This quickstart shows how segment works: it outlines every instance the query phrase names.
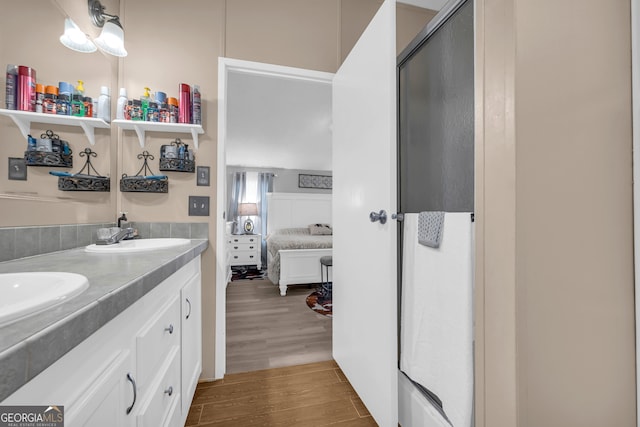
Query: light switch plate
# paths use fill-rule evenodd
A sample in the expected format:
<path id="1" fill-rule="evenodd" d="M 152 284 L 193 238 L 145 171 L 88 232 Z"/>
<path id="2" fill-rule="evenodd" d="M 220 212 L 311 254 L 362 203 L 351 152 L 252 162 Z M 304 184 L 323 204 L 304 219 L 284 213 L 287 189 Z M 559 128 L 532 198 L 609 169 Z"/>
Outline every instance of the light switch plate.
<path id="1" fill-rule="evenodd" d="M 209 206 L 210 198 L 207 196 L 189 196 L 189 216 L 209 216 Z"/>
<path id="2" fill-rule="evenodd" d="M 8 180 L 27 180 L 27 169 L 26 162 L 24 158 L 20 158 L 8 157 Z"/>

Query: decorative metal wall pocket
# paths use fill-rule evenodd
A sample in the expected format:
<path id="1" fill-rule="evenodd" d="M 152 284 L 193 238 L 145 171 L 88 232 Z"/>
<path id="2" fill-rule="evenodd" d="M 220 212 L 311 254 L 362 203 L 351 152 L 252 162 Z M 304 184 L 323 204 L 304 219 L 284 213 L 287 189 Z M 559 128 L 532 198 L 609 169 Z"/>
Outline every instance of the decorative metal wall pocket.
<path id="1" fill-rule="evenodd" d="M 72 150 L 70 149 L 67 141 L 60 140 L 59 136 L 55 134 L 51 130 L 47 130 L 45 133 L 41 134 L 41 139 L 47 139 L 51 140 L 51 151 L 47 151 L 29 150 L 25 151 L 24 156 L 27 166 L 45 166 L 64 167 L 71 168 L 73 164 Z"/>
<path id="2" fill-rule="evenodd" d="M 90 148 L 85 148 L 85 150 L 79 153 L 79 157 L 86 157 L 85 164 L 79 172 L 70 176 L 58 176 L 58 189 L 62 191 L 85 191 L 106 192 L 110 192 L 110 178 L 105 176 L 101 176 L 91 163 L 91 157 L 97 157 L 97 153 L 93 152 Z M 93 171 L 96 175 L 91 175 Z"/>
<path id="3" fill-rule="evenodd" d="M 120 190 L 123 192 L 139 192 L 162 193 L 168 193 L 168 177 L 165 175 L 154 175 L 148 165 L 148 160 L 154 160 L 154 156 L 149 153 L 146 150 L 137 156 L 138 159 L 143 159 L 143 165 L 134 177 L 123 174 L 120 183 Z"/>
<path id="4" fill-rule="evenodd" d="M 195 159 L 191 150 L 189 152 L 188 145 L 183 143 L 178 137 L 170 145 L 162 145 L 160 150 L 159 169 L 161 171 L 170 171 L 195 173 Z"/>

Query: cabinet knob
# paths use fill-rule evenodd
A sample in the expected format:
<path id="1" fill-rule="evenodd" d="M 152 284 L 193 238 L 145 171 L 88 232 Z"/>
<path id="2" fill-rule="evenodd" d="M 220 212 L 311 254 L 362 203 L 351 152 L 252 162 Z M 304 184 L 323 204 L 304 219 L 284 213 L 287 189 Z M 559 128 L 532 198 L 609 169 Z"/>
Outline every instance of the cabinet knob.
<path id="1" fill-rule="evenodd" d="M 165 390 L 164 389 L 164 393 L 167 394 L 169 395 L 167 396 L 171 396 L 173 393 L 173 388 L 174 387 L 170 386 Z"/>
<path id="2" fill-rule="evenodd" d="M 171 324 L 163 330 L 165 330 L 166 331 L 170 333 L 168 334 L 172 334 L 174 329 L 173 325 Z"/>

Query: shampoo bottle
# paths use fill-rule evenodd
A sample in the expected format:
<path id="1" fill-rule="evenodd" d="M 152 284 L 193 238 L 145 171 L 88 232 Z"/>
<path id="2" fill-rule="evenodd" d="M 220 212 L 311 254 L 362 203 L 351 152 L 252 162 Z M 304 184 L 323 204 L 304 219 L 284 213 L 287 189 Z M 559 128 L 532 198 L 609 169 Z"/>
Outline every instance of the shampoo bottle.
<path id="1" fill-rule="evenodd" d="M 116 119 L 125 119 L 125 110 L 127 106 L 127 95 L 126 88 L 120 88 L 119 92 L 119 96 L 117 102 Z"/>
<path id="2" fill-rule="evenodd" d="M 18 74 L 18 66 L 12 64 L 8 64 L 6 74 L 6 109 L 11 110 L 16 110 L 17 106 L 17 96 Z"/>

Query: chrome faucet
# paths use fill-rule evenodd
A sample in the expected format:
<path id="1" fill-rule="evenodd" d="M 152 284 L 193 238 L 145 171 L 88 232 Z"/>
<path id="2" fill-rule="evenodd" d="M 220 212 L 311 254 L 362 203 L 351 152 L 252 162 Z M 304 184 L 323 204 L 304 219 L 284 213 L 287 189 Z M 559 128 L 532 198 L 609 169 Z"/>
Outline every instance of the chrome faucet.
<path id="1" fill-rule="evenodd" d="M 121 216 L 117 219 L 117 224 L 118 228 L 121 228 L 121 225 L 123 221 L 125 222 L 129 221 L 128 220 L 126 216 L 127 212 L 121 212 Z"/>
<path id="2" fill-rule="evenodd" d="M 135 236 L 133 227 L 123 228 L 115 228 L 115 230 L 118 230 L 109 237 L 105 239 L 100 239 L 96 241 L 96 244 L 101 245 L 106 245 L 115 244 L 119 242 L 124 239 L 131 239 Z"/>

